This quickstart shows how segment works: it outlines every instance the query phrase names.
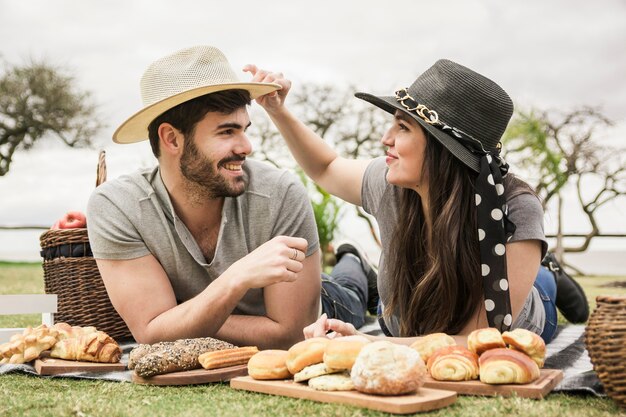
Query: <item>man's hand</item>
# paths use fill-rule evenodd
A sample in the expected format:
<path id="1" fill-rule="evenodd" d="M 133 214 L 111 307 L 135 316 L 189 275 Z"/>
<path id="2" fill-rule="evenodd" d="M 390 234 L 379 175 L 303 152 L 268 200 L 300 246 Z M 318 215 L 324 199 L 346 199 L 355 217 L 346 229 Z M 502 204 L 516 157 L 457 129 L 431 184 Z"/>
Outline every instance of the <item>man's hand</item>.
<path id="1" fill-rule="evenodd" d="M 270 114 L 277 112 L 283 107 L 285 100 L 291 86 L 291 82 L 285 78 L 282 73 L 275 73 L 260 69 L 255 66 L 257 65 L 249 64 L 243 67 L 243 72 L 250 72 L 253 77 L 251 82 L 257 82 L 276 83 L 282 86 L 280 90 L 272 92 L 257 98 L 256 101 L 260 105 Z"/>
<path id="2" fill-rule="evenodd" d="M 262 288 L 281 282 L 292 282 L 297 279 L 297 275 L 303 268 L 302 262 L 304 261 L 308 244 L 305 239 L 296 237 L 277 236 L 256 249 L 230 266 L 225 272 L 230 278 L 246 289 L 255 288 Z"/>

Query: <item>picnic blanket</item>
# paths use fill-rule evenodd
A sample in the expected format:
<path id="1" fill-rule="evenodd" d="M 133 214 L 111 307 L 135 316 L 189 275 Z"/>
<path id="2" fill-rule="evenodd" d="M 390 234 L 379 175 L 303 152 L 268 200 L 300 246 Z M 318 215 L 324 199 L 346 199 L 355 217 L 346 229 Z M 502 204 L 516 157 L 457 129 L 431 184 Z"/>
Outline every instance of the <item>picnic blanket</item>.
<path id="1" fill-rule="evenodd" d="M 604 396 L 604 390 L 593 368 L 584 345 L 584 325 L 570 325 L 566 326 L 559 326 L 557 333 L 553 341 L 547 345 L 547 356 L 544 368 L 561 369 L 564 373 L 564 380 L 553 390 L 557 392 L 586 392 L 598 396 Z M 117 371 L 100 373 L 86 372 L 66 373 L 47 377 L 63 377 L 131 382 L 132 371 Z M 20 372 L 38 375 L 31 364 L 6 364 L 0 366 L 0 375 L 12 372 Z M 382 335 L 376 319 L 368 317 L 364 326 L 359 330 L 365 333 L 375 335 Z M 128 363 L 128 355 L 136 343 L 121 343 L 120 346 L 123 350 L 122 363 Z"/>

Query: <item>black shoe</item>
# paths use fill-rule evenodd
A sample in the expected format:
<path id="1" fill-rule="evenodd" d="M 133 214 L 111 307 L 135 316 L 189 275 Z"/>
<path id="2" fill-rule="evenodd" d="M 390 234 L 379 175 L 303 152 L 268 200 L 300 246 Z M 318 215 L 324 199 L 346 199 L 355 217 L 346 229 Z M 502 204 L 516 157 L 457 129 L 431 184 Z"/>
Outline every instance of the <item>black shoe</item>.
<path id="1" fill-rule="evenodd" d="M 366 256 L 359 251 L 355 246 L 349 243 L 343 243 L 336 249 L 336 258 L 338 263 L 342 256 L 348 253 L 352 254 L 359 258 L 363 269 L 367 278 L 368 289 L 367 306 L 367 310 L 370 314 L 375 315 L 377 314 L 378 302 L 379 297 L 377 285 L 377 273 L 374 267 Z"/>
<path id="2" fill-rule="evenodd" d="M 581 286 L 570 276 L 561 267 L 552 253 L 548 253 L 541 264 L 545 266 L 555 275 L 557 290 L 555 303 L 557 308 L 568 321 L 572 323 L 582 323 L 586 322 L 589 316 L 589 306 L 587 298 Z"/>

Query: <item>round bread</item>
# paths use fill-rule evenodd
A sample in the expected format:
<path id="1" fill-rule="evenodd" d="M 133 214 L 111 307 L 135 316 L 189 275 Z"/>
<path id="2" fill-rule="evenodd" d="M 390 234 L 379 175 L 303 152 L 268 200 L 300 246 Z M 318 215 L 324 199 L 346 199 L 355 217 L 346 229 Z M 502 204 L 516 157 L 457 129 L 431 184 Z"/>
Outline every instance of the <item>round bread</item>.
<path id="1" fill-rule="evenodd" d="M 284 350 L 263 350 L 252 356 L 248 362 L 248 373 L 252 378 L 260 380 L 265 380 L 286 379 L 292 377 L 286 365 L 286 361 L 288 352 Z"/>
<path id="2" fill-rule="evenodd" d="M 406 346 L 396 344 L 386 341 L 377 341 L 364 346 L 358 356 L 352 368 L 351 377 L 356 389 L 362 392 L 383 395 L 398 395 L 413 392 L 423 385 L 426 372 L 426 367 L 418 352 Z"/>
<path id="3" fill-rule="evenodd" d="M 330 340 L 330 339 L 323 337 L 314 337 L 297 343 L 288 350 L 288 354 L 286 362 L 288 370 L 294 375 L 299 372 L 307 366 L 323 362 L 323 357 L 326 347 Z"/>
<path id="4" fill-rule="evenodd" d="M 356 335 L 352 336 L 347 336 L 330 340 L 326 348 L 323 358 L 324 362 L 328 368 L 342 370 L 351 370 L 357 356 L 365 345 L 370 343 L 369 339 L 363 336 Z"/>

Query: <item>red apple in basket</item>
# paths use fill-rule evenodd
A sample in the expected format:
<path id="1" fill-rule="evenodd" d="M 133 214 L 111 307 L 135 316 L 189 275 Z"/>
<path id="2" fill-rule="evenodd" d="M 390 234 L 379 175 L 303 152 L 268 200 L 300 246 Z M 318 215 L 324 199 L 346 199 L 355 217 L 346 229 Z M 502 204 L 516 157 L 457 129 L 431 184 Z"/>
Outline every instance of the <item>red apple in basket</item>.
<path id="1" fill-rule="evenodd" d="M 81 228 L 86 228 L 86 216 L 82 212 L 76 211 L 70 211 L 63 217 L 58 221 L 58 228 L 62 229 Z"/>

